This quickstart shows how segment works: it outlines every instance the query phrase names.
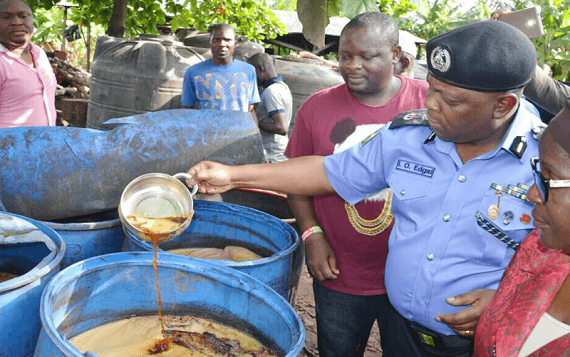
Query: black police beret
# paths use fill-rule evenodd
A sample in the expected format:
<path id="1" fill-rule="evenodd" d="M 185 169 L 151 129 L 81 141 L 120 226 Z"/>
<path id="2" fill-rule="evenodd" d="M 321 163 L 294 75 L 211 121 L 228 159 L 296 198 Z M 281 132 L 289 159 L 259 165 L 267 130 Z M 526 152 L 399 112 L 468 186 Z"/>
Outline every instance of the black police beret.
<path id="1" fill-rule="evenodd" d="M 516 28 L 503 22 L 492 20 L 485 20 L 466 25 L 437 36 L 429 40 L 426 46 L 427 52 L 427 59 L 430 75 L 443 82 L 456 86 L 476 91 L 491 92 L 500 92 L 520 88 L 526 85 L 533 77 L 537 60 L 535 48 L 526 35 Z"/>

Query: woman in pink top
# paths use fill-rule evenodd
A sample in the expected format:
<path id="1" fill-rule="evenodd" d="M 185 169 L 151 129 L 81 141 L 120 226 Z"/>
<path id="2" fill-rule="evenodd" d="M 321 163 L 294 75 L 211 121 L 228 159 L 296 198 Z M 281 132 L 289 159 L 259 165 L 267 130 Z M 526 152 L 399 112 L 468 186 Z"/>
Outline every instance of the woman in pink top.
<path id="1" fill-rule="evenodd" d="M 24 2 L 20 0 L 0 0 L 0 128 L 20 126 L 40 126 L 55 125 L 56 121 L 55 99 L 56 79 L 48 59 L 44 51 L 30 42 L 33 32 L 33 18 L 31 8 Z"/>
<path id="2" fill-rule="evenodd" d="M 535 182 L 527 194 L 535 205 L 532 213 L 536 230 L 526 237 L 511 261 L 492 300 L 479 319 L 475 337 L 475 356 L 566 356 L 570 354 L 570 154 L 570 98 L 564 109 L 553 119 L 541 138 L 539 147 L 540 157 L 532 160 Z"/>

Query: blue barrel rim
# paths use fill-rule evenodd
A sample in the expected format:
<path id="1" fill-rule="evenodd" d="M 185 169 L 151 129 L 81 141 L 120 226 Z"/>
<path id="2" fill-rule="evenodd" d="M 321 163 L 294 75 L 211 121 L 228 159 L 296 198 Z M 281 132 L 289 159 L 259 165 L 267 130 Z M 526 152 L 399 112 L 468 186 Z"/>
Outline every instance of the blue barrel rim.
<path id="1" fill-rule="evenodd" d="M 83 355 L 67 338 L 63 338 L 58 332 L 52 319 L 46 321 L 47 312 L 52 313 L 49 305 L 50 301 L 47 295 L 55 289 L 81 277 L 85 273 L 103 269 L 111 265 L 117 267 L 117 263 L 134 266 L 152 266 L 153 252 L 120 252 L 97 256 L 76 263 L 62 270 L 51 279 L 43 290 L 40 303 L 40 317 L 43 329 L 51 341 L 55 345 L 68 357 L 83 357 Z M 302 320 L 291 304 L 283 297 L 266 284 L 244 273 L 229 267 L 209 262 L 207 260 L 170 254 L 168 262 L 159 260 L 160 266 L 188 271 L 183 268 L 192 268 L 199 272 L 204 272 L 208 271 L 226 275 L 236 275 L 241 283 L 246 282 L 256 288 L 250 289 L 246 292 L 265 302 L 270 306 L 280 311 L 289 310 L 299 328 L 299 338 L 291 350 L 300 352 L 304 346 L 306 335 L 305 328 Z M 269 302 L 267 296 L 272 296 L 281 302 L 281 307 L 276 306 L 273 301 Z M 295 357 L 289 353 L 284 357 Z M 140 257 L 145 259 L 136 259 Z"/>
<path id="2" fill-rule="evenodd" d="M 241 215 L 251 220 L 255 215 L 246 214 L 247 212 L 254 213 L 265 221 L 269 220 L 270 221 L 286 231 L 291 237 L 293 242 L 288 248 L 281 250 L 269 257 L 262 258 L 251 262 L 259 261 L 268 262 L 274 261 L 283 256 L 288 256 L 294 252 L 301 243 L 301 239 L 293 227 L 280 219 L 265 212 L 253 208 L 231 203 L 219 202 L 214 203 L 221 203 L 234 211 L 244 211 Z M 215 205 L 213 202 L 201 200 L 195 200 L 199 206 L 204 205 L 204 208 L 200 207 L 201 210 L 205 208 L 210 211 L 214 211 Z M 255 265 L 253 264 L 239 264 L 242 263 L 249 263 L 247 262 L 236 262 L 238 266 L 242 266 Z M 260 219 L 256 221 L 262 221 Z"/>
<path id="3" fill-rule="evenodd" d="M 58 232 L 41 222 L 28 217 L 8 212 L 1 212 L 4 214 L 10 215 L 24 220 L 34 225 L 44 233 L 53 239 L 57 239 L 56 244 L 58 247 L 58 251 L 52 261 L 47 265 L 41 269 L 33 272 L 29 272 L 19 277 L 0 283 L 0 293 L 1 293 L 16 289 L 29 284 L 43 277 L 54 270 L 55 268 L 59 266 L 66 252 L 66 244 L 64 240 Z M 49 236 L 45 231 L 50 232 Z"/>
<path id="4" fill-rule="evenodd" d="M 294 253 L 301 243 L 300 238 L 295 229 L 289 224 L 274 216 L 262 211 L 253 208 L 231 203 L 201 200 L 194 200 L 194 211 L 199 210 L 216 211 L 215 205 L 221 204 L 231 209 L 233 214 L 245 217 L 253 221 L 255 217 L 257 222 L 265 222 L 269 221 L 283 229 L 288 233 L 293 243 L 288 247 L 275 253 L 268 257 L 247 261 L 237 262 L 229 260 L 215 260 L 224 263 L 222 264 L 231 267 L 245 267 L 263 265 L 288 257 Z M 133 239 L 139 244 L 143 246 L 151 252 L 153 248 L 152 243 L 141 239 L 128 231 L 124 230 L 127 235 L 127 239 Z M 159 251 L 165 254 L 183 256 L 178 254 L 171 253 L 167 250 L 163 250 L 159 244 Z M 193 258 L 203 261 L 209 261 L 208 259 L 198 258 Z M 200 206 L 204 205 L 204 207 L 196 207 Z"/>
<path id="5" fill-rule="evenodd" d="M 59 223 L 47 221 L 39 221 L 42 223 L 51 228 L 55 230 L 70 231 L 78 231 L 99 229 L 103 229 L 108 228 L 115 227 L 121 224 L 119 217 L 113 219 L 97 222 L 70 223 Z"/>

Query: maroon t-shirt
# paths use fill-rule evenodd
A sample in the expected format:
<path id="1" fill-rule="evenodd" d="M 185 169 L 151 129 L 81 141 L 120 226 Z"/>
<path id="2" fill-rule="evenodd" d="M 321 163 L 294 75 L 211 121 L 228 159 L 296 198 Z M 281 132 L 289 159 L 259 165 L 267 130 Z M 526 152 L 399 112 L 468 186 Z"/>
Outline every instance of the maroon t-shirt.
<path id="1" fill-rule="evenodd" d="M 377 295 L 386 293 L 384 282 L 384 274 L 388 245 L 388 237 L 394 222 L 380 232 L 379 217 L 383 217 L 384 201 L 371 201 L 361 202 L 354 206 L 356 210 L 346 207 L 343 199 L 335 194 L 314 196 L 315 210 L 319 224 L 323 229 L 327 240 L 334 252 L 340 273 L 335 280 L 323 282 L 322 285 L 337 291 L 354 295 Z M 400 90 L 390 101 L 380 106 L 371 106 L 361 103 L 350 93 L 345 83 L 319 92 L 310 97 L 300 108 L 297 115 L 295 127 L 284 155 L 290 158 L 309 155 L 329 155 L 339 150 L 343 142 L 349 141 L 369 128 L 367 124 L 386 124 L 401 112 L 423 108 L 428 82 L 404 77 L 399 77 L 403 81 Z"/>

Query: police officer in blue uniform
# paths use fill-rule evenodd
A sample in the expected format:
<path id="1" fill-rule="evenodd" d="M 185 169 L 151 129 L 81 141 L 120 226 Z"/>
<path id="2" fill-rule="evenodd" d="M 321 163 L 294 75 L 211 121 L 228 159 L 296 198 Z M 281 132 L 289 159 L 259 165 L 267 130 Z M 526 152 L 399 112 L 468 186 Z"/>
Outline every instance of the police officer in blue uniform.
<path id="1" fill-rule="evenodd" d="M 532 205 L 525 194 L 533 181 L 530 159 L 538 154 L 538 139 L 543 123 L 521 105 L 523 88 L 533 77 L 537 53 L 528 38 L 513 26 L 497 21 L 480 21 L 456 29 L 431 39 L 427 44 L 429 90 L 426 97 L 425 110 L 403 113 L 375 134 L 349 150 L 323 158 L 316 156 L 297 158 L 281 164 L 232 167 L 204 161 L 189 170 L 203 193 L 216 193 L 236 187 L 257 187 L 297 194 L 311 195 L 336 192 L 351 205 L 388 186 L 394 190 L 392 207 L 396 222 L 390 237 L 385 282 L 392 307 L 385 356 L 472 356 L 473 337 L 477 319 L 491 298 L 508 263 L 519 243 L 533 228 L 531 216 Z"/>

